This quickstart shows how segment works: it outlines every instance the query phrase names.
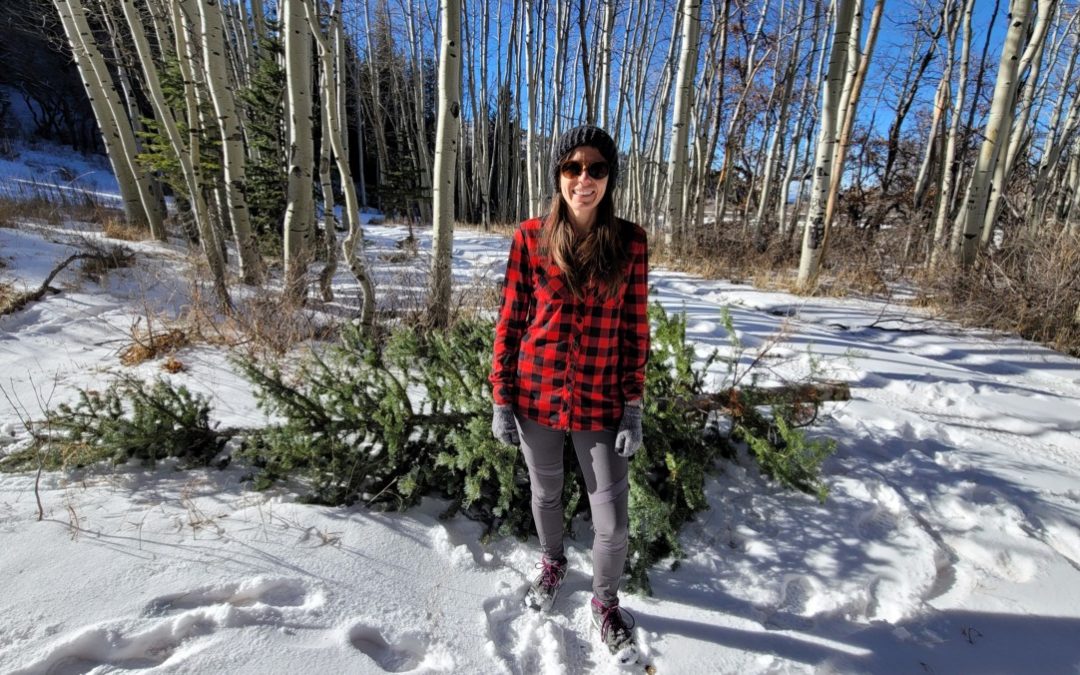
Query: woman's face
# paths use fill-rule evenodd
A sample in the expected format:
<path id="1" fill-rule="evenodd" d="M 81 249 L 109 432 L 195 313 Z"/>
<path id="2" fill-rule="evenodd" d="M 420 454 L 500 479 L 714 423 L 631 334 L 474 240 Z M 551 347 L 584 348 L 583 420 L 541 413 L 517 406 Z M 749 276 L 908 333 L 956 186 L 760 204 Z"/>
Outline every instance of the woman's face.
<path id="1" fill-rule="evenodd" d="M 606 191 L 608 177 L 596 179 L 589 175 L 588 170 L 581 170 L 577 176 L 569 177 L 561 171 L 561 164 L 559 182 L 561 194 L 571 213 L 576 225 L 583 226 L 591 226 L 595 220 L 596 210 Z M 590 146 L 582 146 L 575 149 L 563 162 L 577 162 L 579 166 L 583 163 L 588 166 L 606 161 L 603 156 L 597 149 Z"/>

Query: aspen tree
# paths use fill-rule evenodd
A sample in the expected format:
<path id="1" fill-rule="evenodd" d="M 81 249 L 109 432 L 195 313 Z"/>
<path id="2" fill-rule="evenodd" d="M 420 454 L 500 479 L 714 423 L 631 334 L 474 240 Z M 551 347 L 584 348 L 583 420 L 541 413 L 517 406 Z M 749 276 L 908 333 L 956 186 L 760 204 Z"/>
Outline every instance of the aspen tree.
<path id="1" fill-rule="evenodd" d="M 855 19 L 857 23 L 853 28 L 848 58 L 848 73 L 841 101 L 842 120 L 839 125 L 828 198 L 826 207 L 825 240 L 822 245 L 821 256 L 825 253 L 834 215 L 847 152 L 850 145 L 853 128 L 858 105 L 869 64 L 876 42 L 881 20 L 884 0 L 876 0 L 865 45 L 861 53 L 857 37 L 861 31 L 857 28 L 861 22 L 861 11 L 857 11 Z"/>
<path id="2" fill-rule="evenodd" d="M 1019 67 L 1023 43 L 1027 34 L 1032 0 L 1010 0 L 1010 19 L 1002 52 L 989 115 L 985 128 L 978 158 L 967 191 L 965 202 L 955 224 L 951 249 L 959 254 L 961 262 L 966 266 L 974 262 L 979 246 L 979 236 L 982 230 L 990 197 L 993 177 L 1003 143 L 1007 140 L 1018 83 Z"/>
<path id="3" fill-rule="evenodd" d="M 744 67 L 745 77 L 741 91 L 730 117 L 726 136 L 723 164 L 720 171 L 721 180 L 718 190 L 718 212 L 722 214 L 727 211 L 727 200 L 729 195 L 736 156 L 741 153 L 750 129 L 747 118 L 746 104 L 758 72 L 765 62 L 765 57 L 757 58 L 758 47 L 762 42 L 767 14 L 771 4 L 771 0 L 766 0 L 762 4 L 756 26 L 749 44 Z"/>
<path id="4" fill-rule="evenodd" d="M 828 72 L 822 86 L 819 129 L 816 146 L 813 179 L 810 204 L 805 225 L 797 284 L 806 291 L 816 278 L 827 226 L 826 212 L 829 192 L 832 181 L 840 178 L 833 164 L 837 139 L 841 102 L 841 95 L 850 47 L 849 41 L 853 28 L 856 0 L 837 0 L 834 29 L 830 52 Z"/>
<path id="5" fill-rule="evenodd" d="M 107 156 L 117 181 L 126 216 L 135 226 L 148 227 L 156 238 L 164 239 L 164 232 L 161 222 L 154 219 L 155 212 L 149 178 L 135 160 L 137 149 L 135 138 L 103 57 L 96 43 L 88 22 L 85 9 L 80 0 L 53 0 L 57 10 L 91 106 L 100 129 Z"/>
<path id="6" fill-rule="evenodd" d="M 990 189 L 990 200 L 983 220 L 980 244 L 985 247 L 990 243 L 1002 202 L 1002 193 L 1015 165 L 1016 159 L 1029 134 L 1028 124 L 1034 104 L 1035 91 L 1040 80 L 1042 60 L 1045 53 L 1044 44 L 1058 6 L 1056 0 L 1038 0 L 1035 21 L 1026 47 L 1018 65 L 1018 76 L 1024 78 L 1019 104 L 1019 117 L 1014 121 L 1010 119 L 1011 130 L 1007 144 L 1002 145 Z"/>
<path id="7" fill-rule="evenodd" d="M 311 76 L 311 31 L 305 16 L 304 0 L 282 0 L 282 12 L 284 20 L 284 43 L 286 67 L 287 108 L 289 117 L 289 143 L 287 201 L 284 223 L 284 258 L 286 295 L 297 301 L 303 301 L 306 271 L 310 262 L 314 229 L 314 205 L 312 191 L 314 164 Z"/>
<path id="8" fill-rule="evenodd" d="M 108 34 L 117 74 L 117 81 L 134 135 L 135 149 L 135 169 L 142 169 L 138 164 L 138 157 L 144 150 L 141 136 L 144 132 L 142 121 L 142 114 L 135 92 L 135 87 L 129 74 L 127 64 L 134 61 L 130 56 L 126 47 L 121 46 L 122 33 L 114 22 L 114 2 L 107 0 L 99 0 L 98 4 L 100 8 L 105 29 Z M 152 171 L 146 171 L 151 196 L 146 207 L 151 211 L 150 219 L 152 236 L 160 241 L 166 241 L 164 222 L 166 214 L 163 189 L 160 181 Z M 157 222 L 157 227 L 152 226 Z"/>
<path id="9" fill-rule="evenodd" d="M 813 49 L 807 56 L 798 116 L 782 184 L 782 192 L 777 214 L 780 237 L 790 238 L 795 232 L 804 193 L 806 189 L 806 177 L 815 145 L 814 136 L 816 117 L 813 112 L 819 93 L 819 84 L 824 78 L 827 49 L 817 49 L 817 59 L 812 59 Z M 823 31 L 827 37 L 833 8 L 823 11 L 821 5 L 816 3 L 810 44 L 817 45 Z M 787 217 L 789 187 L 798 171 L 799 177 L 791 218 Z"/>
<path id="10" fill-rule="evenodd" d="M 363 253 L 363 235 L 356 190 L 353 182 L 343 139 L 345 135 L 344 122 L 338 115 L 339 108 L 338 99 L 342 94 L 337 79 L 333 76 L 335 60 L 331 43 L 332 36 L 336 29 L 336 23 L 342 21 L 340 5 L 336 6 L 329 29 L 330 38 L 322 34 L 315 5 L 316 0 L 302 0 L 301 11 L 307 15 L 309 35 L 315 39 L 319 53 L 322 91 L 322 109 L 325 114 L 323 134 L 329 138 L 345 199 L 345 211 L 348 224 L 348 233 L 342 244 L 342 256 L 360 287 L 362 295 L 360 321 L 363 332 L 370 335 L 373 330 L 376 310 L 374 284 L 368 272 Z M 327 243 L 337 235 L 333 233 L 333 219 L 329 218 L 328 223 Z M 328 208 L 333 209 L 332 198 Z M 308 184 L 310 196 L 310 179 Z"/>
<path id="11" fill-rule="evenodd" d="M 203 64 L 207 83 L 221 139 L 222 162 L 225 195 L 234 242 L 237 248 L 241 281 L 248 284 L 260 284 L 263 278 L 263 269 L 255 236 L 250 223 L 246 193 L 246 156 L 234 92 L 235 86 L 228 78 L 225 56 L 224 24 L 219 0 L 199 0 L 198 7 L 202 32 Z"/>
<path id="12" fill-rule="evenodd" d="M 331 302 L 334 298 L 332 283 L 337 270 L 337 245 L 335 207 L 335 202 L 331 174 L 332 155 L 331 148 L 331 126 L 329 109 L 325 102 L 320 107 L 320 121 L 322 130 L 318 163 L 319 183 L 323 201 L 322 210 L 323 236 L 323 246 L 327 258 L 323 267 L 319 274 L 319 286 L 323 302 Z M 319 73 L 321 90 L 326 92 L 328 85 L 324 80 L 332 75 L 321 69 Z"/>
<path id="13" fill-rule="evenodd" d="M 942 158 L 945 141 L 945 126 L 948 120 L 948 110 L 952 96 L 952 82 L 955 65 L 955 50 L 961 15 L 957 8 L 956 0 L 946 0 L 941 9 L 941 22 L 938 30 L 934 37 L 935 43 L 947 25 L 947 48 L 943 73 L 935 93 L 931 121 L 926 145 L 915 184 L 913 201 L 916 210 L 922 207 L 934 173 L 934 163 Z M 939 179 L 941 173 L 937 171 Z"/>
<path id="14" fill-rule="evenodd" d="M 700 0 L 684 0 L 682 7 L 681 26 L 681 43 L 671 137 L 672 143 L 669 158 L 669 174 L 671 178 L 667 204 L 666 230 L 678 242 L 684 234 L 683 194 L 685 189 L 687 168 L 687 144 L 698 50 L 698 38 L 700 30 Z"/>
<path id="15" fill-rule="evenodd" d="M 789 118 L 793 91 L 797 73 L 805 19 L 806 0 L 797 0 L 798 7 L 795 27 L 782 78 L 776 86 L 780 86 L 779 107 L 777 121 L 772 132 L 763 172 L 757 213 L 755 220 L 759 233 L 764 232 L 766 214 L 772 213 L 775 174 L 780 160 L 780 155 L 789 131 Z M 780 196 L 781 201 L 786 201 L 786 186 L 781 185 Z M 780 63 L 779 52 L 776 63 Z"/>
<path id="16" fill-rule="evenodd" d="M 460 0 L 440 0 L 441 30 L 438 73 L 438 103 L 435 159 L 433 250 L 429 314 L 434 325 L 446 325 L 451 301 L 451 271 L 454 224 L 454 204 L 461 91 L 461 64 L 460 55 L 461 11 Z"/>
<path id="17" fill-rule="evenodd" d="M 225 306 L 230 304 L 225 277 L 225 264 L 212 231 L 203 189 L 189 145 L 180 133 L 173 111 L 167 103 L 160 81 L 157 68 L 134 0 L 119 0 L 143 70 L 145 90 L 153 108 L 156 119 L 176 155 L 185 183 L 202 249 L 212 276 L 215 289 L 221 303 Z M 180 31 L 182 26 L 175 23 Z"/>
<path id="18" fill-rule="evenodd" d="M 617 0 L 602 0 L 603 8 L 602 24 L 600 28 L 599 73 L 597 88 L 598 93 L 596 106 L 598 125 L 603 128 L 607 128 L 609 123 L 609 98 L 611 83 L 612 57 L 612 46 L 617 8 Z M 613 127 L 613 132 L 617 133 L 618 127 Z"/>
<path id="19" fill-rule="evenodd" d="M 1049 191 L 1051 174 L 1059 169 L 1061 159 L 1066 155 L 1067 146 L 1072 143 L 1080 123 L 1080 95 L 1074 95 L 1066 117 L 1062 122 L 1064 100 L 1069 88 L 1063 85 L 1051 116 L 1051 127 L 1047 132 L 1027 215 L 1028 223 L 1045 222 L 1047 212 L 1052 202 Z M 1080 45 L 1074 43 L 1072 54 L 1061 83 L 1073 82 L 1072 76 L 1080 50 Z"/>
<path id="20" fill-rule="evenodd" d="M 942 175 L 937 206 L 931 254 L 931 264 L 935 263 L 945 238 L 947 222 L 951 222 L 954 187 L 959 177 L 959 167 L 956 157 L 957 140 L 959 135 L 959 125 L 964 108 L 970 62 L 970 51 L 972 36 L 972 21 L 974 0 L 965 0 L 962 22 L 963 31 L 959 74 L 956 91 L 956 98 L 953 104 L 949 130 L 945 140 L 945 147 L 942 163 Z"/>

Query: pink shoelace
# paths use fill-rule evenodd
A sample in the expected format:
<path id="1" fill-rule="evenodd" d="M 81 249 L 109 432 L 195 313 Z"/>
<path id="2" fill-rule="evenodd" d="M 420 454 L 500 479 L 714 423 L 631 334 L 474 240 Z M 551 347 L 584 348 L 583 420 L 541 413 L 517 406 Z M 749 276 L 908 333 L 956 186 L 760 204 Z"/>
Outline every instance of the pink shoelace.
<path id="1" fill-rule="evenodd" d="M 624 610 L 620 611 L 620 609 L 617 601 L 607 607 L 595 597 L 592 600 L 592 606 L 600 613 L 602 618 L 601 625 L 601 639 L 606 641 L 608 633 L 612 629 L 618 630 L 620 627 L 628 632 L 633 628 L 634 624 L 633 616 Z M 628 626 L 623 617 L 623 612 L 631 620 Z"/>
<path id="2" fill-rule="evenodd" d="M 537 566 L 541 571 L 540 576 L 541 585 L 546 589 L 550 589 L 556 587 L 560 584 L 563 571 L 565 567 L 565 561 L 549 560 L 545 555 Z"/>

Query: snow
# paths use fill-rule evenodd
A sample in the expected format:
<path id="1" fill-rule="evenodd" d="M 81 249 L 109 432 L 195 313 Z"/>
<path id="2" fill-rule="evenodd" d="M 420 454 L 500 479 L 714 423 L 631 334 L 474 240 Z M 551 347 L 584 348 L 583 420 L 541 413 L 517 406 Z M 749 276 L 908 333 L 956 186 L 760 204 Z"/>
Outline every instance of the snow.
<path id="1" fill-rule="evenodd" d="M 720 311 L 727 305 L 744 346 L 742 369 L 766 346 L 765 367 L 787 376 L 814 372 L 851 383 L 852 401 L 831 405 L 817 432 L 839 440 L 839 451 L 824 467 L 831 492 L 826 504 L 765 482 L 748 462 L 726 462 L 708 484 L 709 508 L 683 530 L 686 559 L 651 572 L 654 597 L 623 595 L 646 659 L 661 673 L 943 673 L 1080 672 L 1080 370 L 1080 362 L 1028 342 L 931 320 L 897 300 L 804 298 L 655 268 L 652 296 L 670 311 L 687 311 L 688 333 L 703 357 L 714 348 L 731 354 Z M 38 523 L 33 474 L 0 474 L 0 673 L 203 672 L 207 673 L 390 672 L 548 673 L 619 672 L 595 645 L 589 626 L 590 567 L 588 525 L 581 522 L 568 550 L 571 572 L 551 616 L 524 611 L 520 600 L 538 557 L 536 540 L 479 542 L 480 525 L 459 517 L 442 521 L 446 502 L 429 498 L 403 514 L 304 505 L 286 488 L 254 493 L 246 466 L 184 471 L 164 461 L 152 470 L 130 465 L 114 471 L 45 472 L 40 480 L 45 519 Z M 23 420 L 127 371 L 116 358 L 140 316 L 178 317 L 190 303 L 190 257 L 178 246 L 140 242 L 136 266 L 111 272 L 100 285 L 65 271 L 53 284 L 63 290 L 0 321 L 0 454 L 25 446 Z M 213 398 L 215 418 L 230 426 L 265 424 L 245 381 L 232 372 L 223 348 L 200 344 L 179 352 L 187 371 L 168 376 L 155 361 L 134 368 L 140 376 L 169 378 Z M 37 287 L 54 264 L 78 247 L 75 236 L 100 237 L 77 223 L 0 230 L 0 280 L 19 290 Z M 418 228 L 419 256 L 399 256 L 407 228 L 391 224 L 365 228 L 383 306 L 419 307 L 430 252 L 430 231 Z M 459 229 L 454 239 L 454 282 L 476 303 L 499 282 L 509 242 L 503 237 Z M 337 309 L 355 309 L 355 290 L 342 272 Z M 714 384 L 727 374 L 721 361 L 714 366 Z"/>

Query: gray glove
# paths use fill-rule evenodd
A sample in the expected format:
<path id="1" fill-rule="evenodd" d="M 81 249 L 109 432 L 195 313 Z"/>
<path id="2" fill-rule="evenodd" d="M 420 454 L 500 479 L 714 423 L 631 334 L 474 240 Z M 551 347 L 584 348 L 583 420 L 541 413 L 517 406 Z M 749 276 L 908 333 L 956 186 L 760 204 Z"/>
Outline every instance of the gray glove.
<path id="1" fill-rule="evenodd" d="M 501 442 L 508 445 L 515 446 L 519 445 L 519 436 L 512 405 L 494 405 L 493 412 L 492 431 L 495 438 Z"/>
<path id="2" fill-rule="evenodd" d="M 615 441 L 615 452 L 622 457 L 630 458 L 643 446 L 643 438 L 640 401 L 636 402 L 625 404 L 622 418 Z"/>

